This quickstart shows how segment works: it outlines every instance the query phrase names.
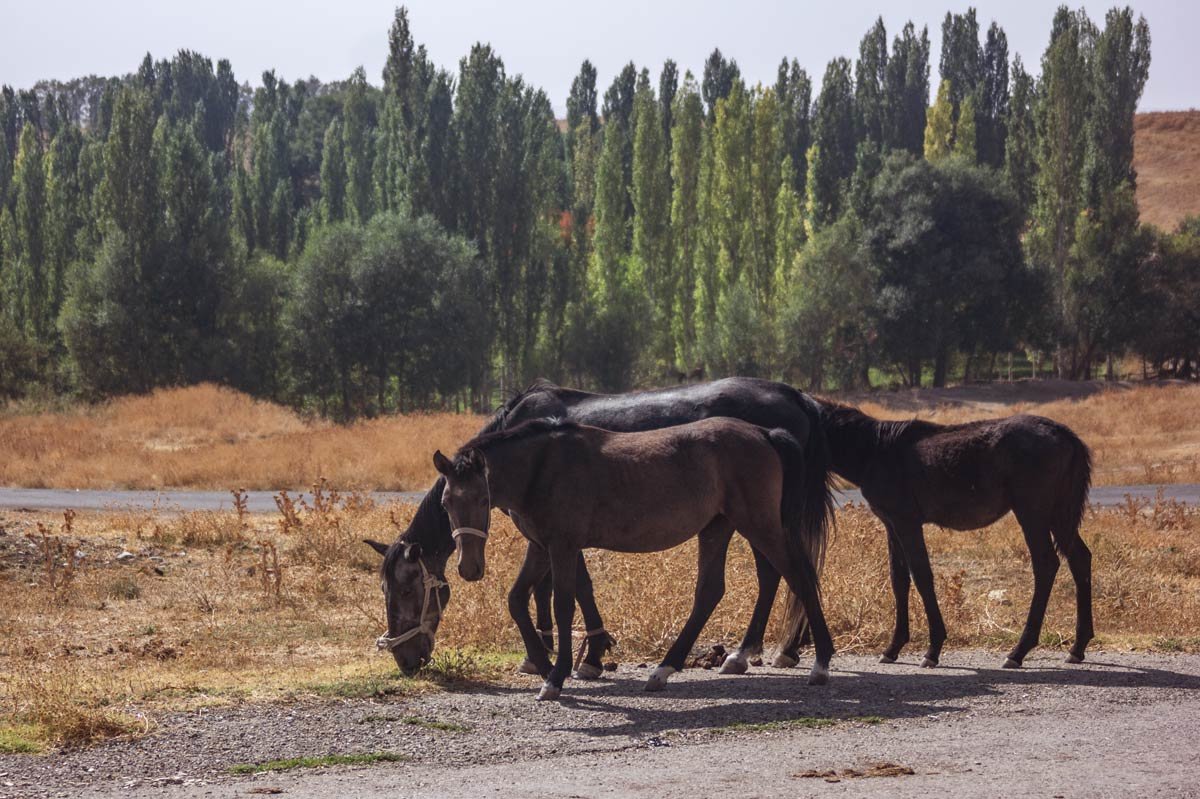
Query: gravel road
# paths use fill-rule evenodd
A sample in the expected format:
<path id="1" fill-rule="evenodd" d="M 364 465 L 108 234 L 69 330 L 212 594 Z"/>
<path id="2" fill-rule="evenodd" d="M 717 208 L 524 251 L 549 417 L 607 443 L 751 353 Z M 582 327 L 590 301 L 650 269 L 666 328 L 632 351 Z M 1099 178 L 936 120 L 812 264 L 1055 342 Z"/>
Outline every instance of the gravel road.
<path id="1" fill-rule="evenodd" d="M 808 687 L 802 670 L 753 669 L 744 677 L 720 677 L 713 671 L 687 670 L 658 695 L 641 691 L 649 668 L 628 663 L 596 684 L 569 680 L 561 703 L 535 703 L 533 677 L 380 701 L 312 701 L 226 708 L 160 718 L 156 731 L 144 739 L 43 756 L 0 756 L 0 795 L 7 797 L 77 796 L 224 797 L 277 793 L 290 797 L 775 796 L 886 796 L 1195 797 L 1200 791 L 1200 656 L 1095 652 L 1083 666 L 1065 666 L 1059 653 L 1035 652 L 1021 671 L 1000 670 L 1000 652 L 950 651 L 937 670 L 917 669 L 914 655 L 891 667 L 864 656 L 836 656 L 829 686 Z M 232 777 L 229 766 L 291 757 L 383 751 L 397 753 L 404 761 Z"/>
<path id="2" fill-rule="evenodd" d="M 181 512 L 201 510 L 232 510 L 232 500 L 230 492 L 177 490 L 155 491 L 43 489 L 0 487 L 0 508 L 59 511 L 69 508 L 75 510 L 106 510 L 132 507 L 143 508 L 157 507 L 164 512 Z M 1088 499 L 1094 505 L 1109 507 L 1124 504 L 1126 496 L 1153 501 L 1161 488 L 1165 499 L 1200 506 L 1200 484 L 1170 484 L 1166 485 L 1093 486 Z M 264 491 L 247 492 L 248 510 L 255 513 L 276 511 L 274 492 Z M 371 495 L 378 501 L 419 502 L 425 492 L 375 492 Z M 849 502 L 862 503 L 861 494 L 857 489 L 834 492 L 839 505 Z"/>

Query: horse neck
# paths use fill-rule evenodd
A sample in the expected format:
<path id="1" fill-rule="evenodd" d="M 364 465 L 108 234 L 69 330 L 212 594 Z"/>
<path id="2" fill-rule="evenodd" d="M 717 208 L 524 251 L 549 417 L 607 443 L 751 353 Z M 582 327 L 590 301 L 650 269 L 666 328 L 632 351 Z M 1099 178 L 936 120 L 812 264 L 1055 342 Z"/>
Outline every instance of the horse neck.
<path id="1" fill-rule="evenodd" d="M 496 441 L 481 448 L 488 467 L 488 482 L 492 506 L 521 514 L 527 505 L 533 483 L 537 480 L 544 462 L 548 440 L 545 435 L 508 441 Z"/>
<path id="2" fill-rule="evenodd" d="M 824 414 L 824 427 L 831 452 L 833 470 L 842 477 L 860 486 L 871 463 L 878 455 L 881 448 L 881 427 L 883 423 L 854 408 L 847 406 L 836 406 Z"/>
<path id="3" fill-rule="evenodd" d="M 427 557 L 429 566 L 434 567 L 435 572 L 440 574 L 446 562 L 455 549 L 449 518 L 441 504 L 441 500 L 445 486 L 445 478 L 440 476 L 418 507 L 404 536 L 407 541 L 420 544 Z"/>

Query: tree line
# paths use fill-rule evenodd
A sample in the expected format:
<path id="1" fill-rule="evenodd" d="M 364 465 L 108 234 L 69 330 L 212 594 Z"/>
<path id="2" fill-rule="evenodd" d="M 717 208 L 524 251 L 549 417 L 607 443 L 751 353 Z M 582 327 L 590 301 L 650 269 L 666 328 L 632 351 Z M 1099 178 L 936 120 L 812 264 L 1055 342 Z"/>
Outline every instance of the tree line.
<path id="1" fill-rule="evenodd" d="M 932 87 L 929 31 L 907 24 L 890 40 L 881 19 L 863 36 L 857 59 L 835 58 L 826 68 L 818 90 L 796 59 L 781 61 L 774 85 L 748 85 L 735 62 L 715 49 L 696 76 L 669 60 L 657 74 L 627 63 L 601 96 L 594 65 L 583 61 L 558 122 L 547 93 L 508 73 L 492 47 L 477 43 L 452 72 L 437 66 L 414 40 L 405 8 L 395 13 L 380 87 L 358 69 L 345 82 L 286 81 L 267 71 L 256 89 L 236 81 L 230 64 L 185 51 L 120 78 L 88 78 L 0 92 L 0 388 L 6 395 L 75 393 L 92 398 L 210 379 L 337 417 L 428 407 L 487 407 L 498 392 L 540 375 L 607 390 L 734 373 L 779 377 L 816 390 L 991 376 L 1016 357 L 1076 379 L 1131 352 L 1153 369 L 1191 377 L 1200 351 L 1196 304 L 1200 222 L 1191 220 L 1169 235 L 1140 224 L 1134 194 L 1133 117 L 1151 62 L 1149 28 L 1127 8 L 1109 11 L 1102 26 L 1064 7 L 1056 13 L 1038 77 L 1009 55 L 1004 31 L 995 22 L 982 32 L 974 10 L 945 16 L 937 85 Z"/>

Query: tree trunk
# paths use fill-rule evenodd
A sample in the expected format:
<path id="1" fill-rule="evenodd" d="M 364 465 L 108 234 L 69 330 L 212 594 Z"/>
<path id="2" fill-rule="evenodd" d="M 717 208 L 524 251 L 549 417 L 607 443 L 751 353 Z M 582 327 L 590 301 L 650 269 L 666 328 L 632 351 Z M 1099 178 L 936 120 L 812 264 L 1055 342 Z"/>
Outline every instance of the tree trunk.
<path id="1" fill-rule="evenodd" d="M 941 388 L 945 387 L 948 364 L 948 355 L 947 348 L 940 345 L 935 356 L 933 379 L 933 387 L 937 388 Z"/>

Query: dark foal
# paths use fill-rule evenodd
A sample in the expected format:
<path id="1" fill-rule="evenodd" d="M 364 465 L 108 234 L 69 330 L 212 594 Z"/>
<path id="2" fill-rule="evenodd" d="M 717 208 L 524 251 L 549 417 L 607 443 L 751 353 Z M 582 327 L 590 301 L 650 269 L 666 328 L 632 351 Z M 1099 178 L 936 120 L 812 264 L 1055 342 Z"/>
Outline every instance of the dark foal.
<path id="1" fill-rule="evenodd" d="M 1067 662 L 1080 663 L 1093 633 L 1091 586 L 1091 552 L 1078 534 L 1090 483 L 1090 454 L 1085 444 L 1066 426 L 1045 418 L 1028 415 L 945 426 L 919 420 L 879 421 L 851 407 L 825 402 L 821 421 L 830 444 L 835 473 L 860 487 L 865 500 L 887 529 L 892 587 L 897 604 L 893 638 L 880 660 L 893 663 L 909 639 L 908 603 L 911 578 L 924 603 L 931 639 L 922 666 L 937 666 L 947 632 L 937 601 L 922 525 L 929 523 L 956 530 L 974 530 L 990 525 L 1012 510 L 1020 524 L 1031 556 L 1035 587 L 1024 631 L 1005 662 L 1005 668 L 1017 668 L 1037 642 L 1060 559 L 1055 551 L 1067 560 L 1076 588 L 1077 614 L 1076 636 Z"/>
<path id="2" fill-rule="evenodd" d="M 615 431 L 631 432 L 657 429 L 717 416 L 737 418 L 763 427 L 786 429 L 804 448 L 804 466 L 789 477 L 802 498 L 801 522 L 812 562 L 819 568 L 823 560 L 831 509 L 828 448 L 820 426 L 818 405 L 810 397 L 786 384 L 752 378 L 730 378 L 707 383 L 617 395 L 593 394 L 538 381 L 503 404 L 481 433 L 499 431 L 533 419 L 558 417 Z M 413 671 L 430 656 L 443 606 L 432 601 L 446 595 L 442 603 L 450 601 L 447 588 L 435 596 L 422 587 L 429 578 L 443 584 L 445 567 L 456 546 L 448 519 L 440 504 L 446 478 L 439 477 L 416 511 L 408 529 L 390 545 L 368 542 L 384 555 L 381 574 L 389 631 L 379 639 L 380 648 L 389 650 L 402 670 Z M 537 674 L 534 652 L 552 648 L 550 567 L 547 554 L 531 541 L 524 566 L 509 596 L 509 610 L 518 625 L 530 618 L 529 599 L 533 594 L 543 643 L 530 650 L 521 670 Z M 749 657 L 761 651 L 769 613 L 781 578 L 760 554 L 754 551 L 760 593 L 744 639 L 721 670 L 736 673 L 746 671 Z M 577 673 L 586 678 L 600 676 L 602 656 L 611 644 L 593 598 L 591 581 L 581 555 L 577 568 L 577 599 L 589 634 L 586 653 Z M 478 565 L 459 561 L 460 576 L 468 580 L 479 579 Z M 775 665 L 795 666 L 797 654 L 779 654 Z M 519 516 L 513 515 L 519 529 L 523 523 Z M 796 597 L 790 594 L 789 603 L 795 607 Z M 803 620 L 802 611 L 792 617 Z"/>
<path id="3" fill-rule="evenodd" d="M 528 615 L 516 619 L 527 649 L 546 681 L 538 698 L 556 698 L 571 667 L 571 635 L 580 552 L 586 547 L 628 552 L 659 552 L 699 536 L 699 572 L 692 612 L 677 640 L 647 683 L 646 690 L 661 690 L 672 673 L 683 668 L 685 658 L 724 592 L 725 555 L 735 529 L 759 552 L 799 598 L 813 633 L 816 656 L 809 683 L 825 683 L 833 645 L 824 619 L 802 519 L 803 499 L 787 473 L 803 468 L 804 452 L 787 430 L 769 430 L 734 419 L 714 418 L 686 425 L 638 433 L 617 433 L 558 420 L 534 420 L 503 431 L 481 435 L 464 445 L 452 462 L 437 452 L 433 463 L 446 480 L 443 504 L 459 538 L 462 559 L 482 571 L 491 507 L 506 507 L 521 521 L 520 531 L 548 555 L 553 577 L 553 606 L 558 635 L 557 660 L 552 667 Z"/>

